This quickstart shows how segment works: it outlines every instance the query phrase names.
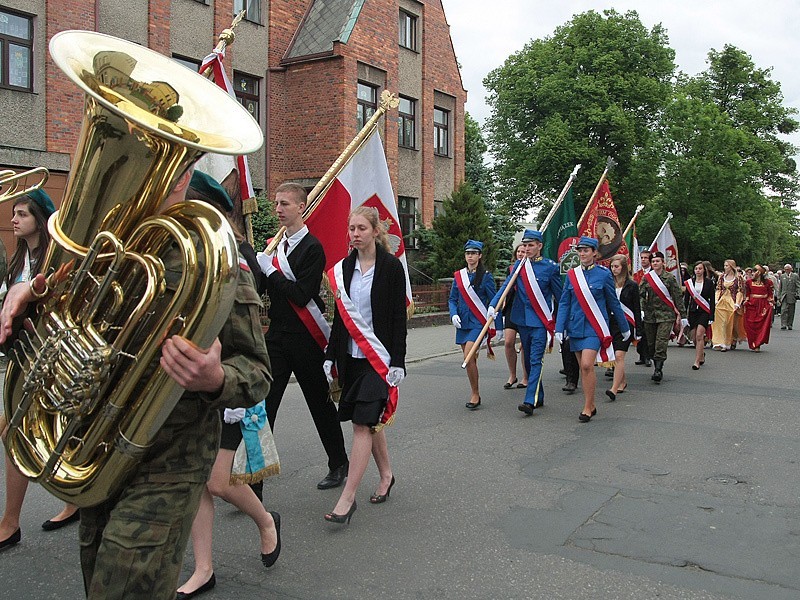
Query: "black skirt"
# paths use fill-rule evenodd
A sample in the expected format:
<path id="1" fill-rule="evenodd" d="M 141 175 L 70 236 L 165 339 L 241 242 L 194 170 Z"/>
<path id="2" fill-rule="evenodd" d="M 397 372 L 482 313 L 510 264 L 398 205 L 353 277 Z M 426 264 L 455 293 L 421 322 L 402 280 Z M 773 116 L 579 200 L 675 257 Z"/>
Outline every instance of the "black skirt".
<path id="1" fill-rule="evenodd" d="M 692 329 L 696 328 L 698 325 L 702 325 L 703 327 L 708 328 L 711 316 L 707 313 L 701 309 L 697 311 L 690 311 L 688 314 L 689 328 Z"/>
<path id="2" fill-rule="evenodd" d="M 235 451 L 237 450 L 242 439 L 240 423 L 229 424 L 224 422 L 224 419 L 222 422 L 221 434 L 220 449 Z"/>
<path id="3" fill-rule="evenodd" d="M 617 329 L 613 334 L 613 340 L 612 344 L 615 352 L 619 351 L 626 352 L 628 351 L 633 340 L 634 331 L 631 327 L 630 334 L 627 340 L 623 341 L 622 334 L 617 327 Z"/>
<path id="4" fill-rule="evenodd" d="M 342 386 L 342 392 L 338 412 L 340 421 L 351 421 L 355 424 L 363 425 L 371 427 L 377 425 L 386 405 L 388 397 L 388 385 L 377 373 L 372 367 L 367 359 L 358 359 L 348 356 L 346 368 L 343 375 Z"/>

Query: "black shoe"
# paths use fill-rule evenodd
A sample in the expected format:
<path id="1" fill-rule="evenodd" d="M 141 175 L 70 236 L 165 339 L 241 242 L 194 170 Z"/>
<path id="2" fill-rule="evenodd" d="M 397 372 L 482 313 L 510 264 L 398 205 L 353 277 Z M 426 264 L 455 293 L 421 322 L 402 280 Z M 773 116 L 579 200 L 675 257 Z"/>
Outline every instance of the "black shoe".
<path id="1" fill-rule="evenodd" d="M 193 598 L 214 588 L 216 583 L 215 575 L 213 572 L 210 579 L 204 584 L 195 590 L 191 592 L 183 593 L 185 592 L 176 592 L 176 600 L 185 600 Z"/>
<path id="2" fill-rule="evenodd" d="M 4 540 L 0 541 L 0 550 L 12 547 L 21 541 L 21 529 L 18 527 L 14 533 Z"/>
<path id="3" fill-rule="evenodd" d="M 782 325 L 780 329 L 782 330 L 786 330 L 788 328 L 784 326 L 783 327 Z"/>
<path id="4" fill-rule="evenodd" d="M 378 494 L 377 492 L 370 496 L 369 501 L 373 504 L 378 504 L 383 503 L 387 500 L 390 495 L 391 490 L 395 483 L 395 479 L 393 475 L 390 484 L 385 494 Z"/>
<path id="5" fill-rule="evenodd" d="M 277 560 L 281 550 L 281 537 L 280 528 L 281 522 L 279 513 L 270 510 L 270 514 L 273 518 L 277 535 L 277 544 L 275 549 L 271 552 L 267 554 L 261 552 L 261 561 L 265 567 L 271 567 Z"/>
<path id="6" fill-rule="evenodd" d="M 559 370 L 559 373 L 562 375 L 566 375 L 566 373 L 565 368 L 564 370 L 563 368 Z"/>
<path id="7" fill-rule="evenodd" d="M 50 520 L 45 521 L 42 525 L 42 529 L 45 531 L 53 531 L 61 528 L 75 522 L 78 522 L 80 518 L 80 511 L 76 510 L 73 514 L 66 518 L 58 521 Z"/>
<path id="8" fill-rule="evenodd" d="M 503 386 L 503 388 L 507 390 L 512 388 L 517 384 L 518 380 L 516 377 L 512 382 L 506 382 Z"/>
<path id="9" fill-rule="evenodd" d="M 663 370 L 662 372 L 664 361 L 662 360 L 654 360 L 654 372 L 650 379 L 656 382 L 660 382 L 663 377 Z"/>
<path id="10" fill-rule="evenodd" d="M 634 365 L 645 365 L 646 361 L 643 359 L 642 359 L 635 361 Z"/>
<path id="11" fill-rule="evenodd" d="M 525 414 L 529 416 L 533 414 L 534 408 L 535 407 L 530 404 L 526 403 L 522 403 L 518 405 L 518 410 L 525 413 Z"/>
<path id="12" fill-rule="evenodd" d="M 606 390 L 605 393 L 608 397 L 609 398 L 609 402 L 612 402 L 616 400 L 616 394 L 610 390 Z"/>
<path id="13" fill-rule="evenodd" d="M 596 407 L 589 416 L 581 412 L 579 415 L 579 421 L 582 423 L 586 423 L 590 421 L 592 417 L 596 415 L 597 413 Z"/>
<path id="14" fill-rule="evenodd" d="M 575 392 L 577 388 L 577 384 L 572 382 L 567 382 L 565 386 L 563 388 L 562 386 L 562 391 L 566 392 L 571 393 Z"/>
<path id="15" fill-rule="evenodd" d="M 470 410 L 476 410 L 481 404 L 481 399 L 480 396 L 477 403 L 469 402 L 468 402 L 464 405 Z"/>
<path id="16" fill-rule="evenodd" d="M 645 364 L 644 366 L 648 368 L 651 367 L 651 361 L 649 358 L 645 360 Z"/>
<path id="17" fill-rule="evenodd" d="M 349 463 L 345 463 L 329 472 L 324 479 L 317 484 L 317 488 L 321 490 L 334 488 L 343 485 L 348 473 Z"/>
<path id="18" fill-rule="evenodd" d="M 354 500 L 350 508 L 346 514 L 340 515 L 332 512 L 324 515 L 325 520 L 329 522 L 340 524 L 349 523 L 353 514 L 357 507 L 356 501 Z"/>

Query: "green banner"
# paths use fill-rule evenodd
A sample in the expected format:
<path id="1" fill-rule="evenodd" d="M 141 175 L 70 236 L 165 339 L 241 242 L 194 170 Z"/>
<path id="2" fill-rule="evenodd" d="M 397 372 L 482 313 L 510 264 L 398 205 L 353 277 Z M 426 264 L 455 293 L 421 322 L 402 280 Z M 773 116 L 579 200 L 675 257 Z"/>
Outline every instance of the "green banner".
<path id="1" fill-rule="evenodd" d="M 578 234 L 572 188 L 567 193 L 561 205 L 558 209 L 543 235 L 544 243 L 542 254 L 560 264 L 562 276 L 568 270 L 578 264 L 577 253 L 572 246 L 577 240 Z"/>

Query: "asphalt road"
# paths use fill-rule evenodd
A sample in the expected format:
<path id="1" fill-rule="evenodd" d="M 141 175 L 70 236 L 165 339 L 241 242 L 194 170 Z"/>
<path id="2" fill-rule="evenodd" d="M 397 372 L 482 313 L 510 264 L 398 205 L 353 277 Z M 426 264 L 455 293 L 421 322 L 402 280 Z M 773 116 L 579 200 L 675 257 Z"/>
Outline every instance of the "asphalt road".
<path id="1" fill-rule="evenodd" d="M 527 418 L 516 409 L 524 390 L 504 391 L 505 362 L 480 360 L 483 406 L 475 413 L 465 410 L 467 382 L 452 344 L 452 329 L 439 327 L 411 333 L 409 376 L 402 386 L 398 418 L 387 434 L 397 483 L 387 504 L 370 506 L 368 499 L 378 481 L 374 466 L 370 467 L 358 495 L 358 508 L 349 526 L 330 526 L 321 516 L 334 506 L 339 491 L 318 491 L 314 485 L 326 472 L 324 454 L 296 383 L 291 385 L 278 417 L 275 433 L 283 474 L 265 481 L 265 505 L 282 514 L 283 552 L 275 567 L 266 571 L 260 563 L 257 531 L 250 519 L 218 501 L 214 544 L 217 587 L 202 598 L 271 599 L 370 598 L 475 599 L 795 599 L 800 597 L 800 451 L 797 361 L 800 331 L 772 330 L 772 343 L 761 352 L 710 352 L 701 371 L 690 371 L 693 350 L 671 347 L 662 385 L 652 383 L 646 368 L 629 365 L 629 389 L 612 404 L 604 401 L 602 373 L 598 390 L 598 415 L 588 425 L 577 422 L 582 398 L 561 393 L 560 358 L 556 353 L 545 358 L 546 407 Z M 82 598 L 82 591 L 75 526 L 45 534 L 38 525 L 59 510 L 59 502 L 34 485 L 23 511 L 23 542 L 0 555 L 3 576 L 0 598 Z M 190 572 L 191 550 L 182 578 Z"/>

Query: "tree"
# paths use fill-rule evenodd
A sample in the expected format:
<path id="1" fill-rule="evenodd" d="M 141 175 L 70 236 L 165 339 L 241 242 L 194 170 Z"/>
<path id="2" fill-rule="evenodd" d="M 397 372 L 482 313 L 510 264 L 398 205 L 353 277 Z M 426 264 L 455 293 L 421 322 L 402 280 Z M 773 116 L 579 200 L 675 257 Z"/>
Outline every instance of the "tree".
<path id="1" fill-rule="evenodd" d="M 577 15 L 571 21 L 557 29 L 552 37 L 532 41 L 485 78 L 492 113 L 487 122 L 489 144 L 494 157 L 499 199 L 519 214 L 555 198 L 565 178 L 577 162 L 585 165 L 583 175 L 575 184 L 576 198 L 588 198 L 610 155 L 619 163 L 614 172 L 615 194 L 621 212 L 630 216 L 635 205 L 651 197 L 656 186 L 659 169 L 658 155 L 651 148 L 661 113 L 671 94 L 671 79 L 675 71 L 674 51 L 668 47 L 666 34 L 660 24 L 647 31 L 634 11 L 621 14 L 609 9 L 602 14 L 592 11 Z"/>
<path id="2" fill-rule="evenodd" d="M 261 192 L 256 198 L 259 209 L 256 213 L 251 216 L 254 240 L 254 248 L 258 251 L 263 250 L 267 244 L 267 240 L 274 236 L 281 227 L 274 210 L 274 204 L 267 199 L 265 192 Z"/>
<path id="3" fill-rule="evenodd" d="M 496 251 L 488 217 L 481 198 L 474 192 L 469 184 L 464 182 L 444 201 L 442 212 L 433 220 L 433 228 L 420 231 L 418 235 L 423 242 L 426 257 L 418 262 L 420 268 L 434 278 L 451 277 L 454 272 L 464 266 L 464 245 L 469 238 L 484 242 L 483 261 L 488 271 L 494 269 Z"/>

